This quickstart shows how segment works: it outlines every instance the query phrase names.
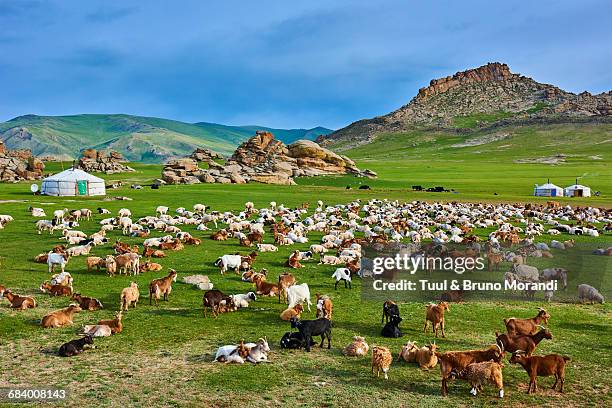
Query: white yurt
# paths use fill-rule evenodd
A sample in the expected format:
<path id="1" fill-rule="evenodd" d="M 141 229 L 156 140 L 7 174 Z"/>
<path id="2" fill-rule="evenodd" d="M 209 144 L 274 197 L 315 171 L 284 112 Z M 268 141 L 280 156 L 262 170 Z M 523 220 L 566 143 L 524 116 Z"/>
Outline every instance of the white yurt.
<path id="1" fill-rule="evenodd" d="M 576 179 L 576 184 L 566 187 L 564 192 L 566 197 L 590 197 L 591 195 L 591 190 L 589 187 L 582 185 L 578 184 L 577 180 Z"/>
<path id="2" fill-rule="evenodd" d="M 41 194 L 56 196 L 94 196 L 105 195 L 105 183 L 103 179 L 92 175 L 80 169 L 71 168 L 49 177 L 45 178 L 42 182 Z"/>
<path id="3" fill-rule="evenodd" d="M 540 185 L 535 184 L 534 192 L 534 196 L 557 197 L 561 197 L 565 194 L 562 188 L 553 184 L 549 180 L 546 184 Z"/>

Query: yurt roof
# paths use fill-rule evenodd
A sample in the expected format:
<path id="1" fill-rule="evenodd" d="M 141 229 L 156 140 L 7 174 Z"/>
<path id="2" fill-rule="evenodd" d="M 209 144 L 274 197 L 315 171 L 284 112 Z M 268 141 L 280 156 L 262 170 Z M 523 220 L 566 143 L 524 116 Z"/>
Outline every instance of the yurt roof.
<path id="1" fill-rule="evenodd" d="M 578 190 L 583 189 L 581 190 L 590 189 L 589 187 L 582 185 L 579 184 L 576 184 L 566 187 L 566 189 Z"/>
<path id="2" fill-rule="evenodd" d="M 536 188 L 539 189 L 560 189 L 562 188 L 551 183 L 547 183 L 542 185 L 537 185 Z"/>
<path id="3" fill-rule="evenodd" d="M 90 174 L 80 169 L 72 169 L 72 168 L 46 178 L 42 181 L 69 181 L 86 180 L 92 182 L 104 182 L 104 180 L 100 178 Z"/>

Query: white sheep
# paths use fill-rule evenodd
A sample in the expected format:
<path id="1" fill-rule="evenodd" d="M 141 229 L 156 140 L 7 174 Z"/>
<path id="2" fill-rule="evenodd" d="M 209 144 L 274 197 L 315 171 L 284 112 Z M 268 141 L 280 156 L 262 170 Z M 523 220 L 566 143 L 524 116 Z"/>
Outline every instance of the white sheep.
<path id="1" fill-rule="evenodd" d="M 578 287 L 579 300 L 583 303 L 586 301 L 588 301 L 592 303 L 596 302 L 602 304 L 604 303 L 604 298 L 602 294 L 594 287 L 587 284 L 579 284 Z"/>
<path id="2" fill-rule="evenodd" d="M 277 252 L 279 248 L 272 244 L 257 244 L 257 247 L 258 251 L 263 252 Z"/>
<path id="3" fill-rule="evenodd" d="M 242 294 L 230 295 L 230 297 L 237 308 L 244 308 L 249 307 L 249 303 L 256 300 L 257 298 L 255 293 L 253 292 L 247 292 L 249 293 Z"/>

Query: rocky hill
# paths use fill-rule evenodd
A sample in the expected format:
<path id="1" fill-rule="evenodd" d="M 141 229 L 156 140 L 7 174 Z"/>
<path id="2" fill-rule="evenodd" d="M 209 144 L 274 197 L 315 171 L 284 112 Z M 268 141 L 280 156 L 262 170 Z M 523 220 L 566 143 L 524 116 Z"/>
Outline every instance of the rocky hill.
<path id="1" fill-rule="evenodd" d="M 282 141 L 275 139 L 274 135 L 267 131 L 256 131 L 256 135 L 247 140 L 238 147 L 229 160 L 222 165 L 215 161 L 212 152 L 195 152 L 190 157 L 171 161 L 166 164 L 162 172 L 162 180 L 170 184 L 219 183 L 230 184 L 228 183 L 242 184 L 253 181 L 268 184 L 279 184 L 290 185 L 295 184 L 294 177 L 342 174 L 352 174 L 357 176 L 374 178 L 376 174 L 368 170 L 360 171 L 352 160 L 345 156 L 341 156 L 327 149 L 320 147 L 317 143 L 307 140 L 299 140 L 287 146 Z M 207 161 L 208 169 L 202 169 L 197 164 L 202 161 Z"/>
<path id="2" fill-rule="evenodd" d="M 26 180 L 36 180 L 41 178 L 45 167 L 42 161 L 32 155 L 31 151 L 27 150 L 8 150 L 0 139 L 0 182 L 14 182 Z"/>
<path id="3" fill-rule="evenodd" d="M 323 145 L 333 145 L 340 148 L 349 148 L 370 142 L 379 134 L 405 131 L 417 128 L 454 129 L 461 128 L 473 129 L 488 126 L 502 120 L 506 123 L 537 120 L 541 122 L 606 117 L 612 115 L 612 91 L 593 96 L 587 92 L 575 94 L 562 90 L 555 86 L 541 83 L 519 74 L 512 73 L 506 64 L 498 63 L 490 63 L 480 67 L 460 72 L 448 77 L 432 80 L 428 86 L 420 89 L 417 95 L 406 105 L 386 115 L 356 122 L 329 135 L 320 137 L 317 141 Z"/>
<path id="4" fill-rule="evenodd" d="M 239 144 L 250 137 L 254 132 L 254 126 L 229 126 L 205 122 L 188 123 L 158 118 L 117 114 L 117 115 L 88 114 L 67 116 L 45 116 L 29 115 L 21 116 L 0 124 L 0 139 L 11 149 L 27 149 L 32 151 L 34 155 L 64 160 L 72 160 L 80 157 L 83 150 L 92 148 L 99 151 L 117 151 L 128 161 L 162 163 L 172 158 L 183 157 L 197 148 L 208 148 L 229 156 Z M 262 128 L 274 132 L 284 143 L 291 143 L 299 139 L 314 139 L 319 135 L 331 133 L 329 129 L 317 127 L 312 129 L 278 129 Z"/>

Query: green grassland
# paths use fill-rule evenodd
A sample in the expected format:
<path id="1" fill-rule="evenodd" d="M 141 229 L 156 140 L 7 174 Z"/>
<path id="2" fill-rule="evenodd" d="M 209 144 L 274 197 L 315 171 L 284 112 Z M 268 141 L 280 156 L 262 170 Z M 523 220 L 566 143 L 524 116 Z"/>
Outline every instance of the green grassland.
<path id="1" fill-rule="evenodd" d="M 574 148 L 575 155 L 558 165 L 513 163 L 516 156 L 499 147 L 508 141 L 462 148 L 450 147 L 463 141 L 461 135 L 415 133 L 404 135 L 385 135 L 376 143 L 347 152 L 361 168 L 371 168 L 380 174 L 377 180 L 348 177 L 327 177 L 298 180 L 298 186 L 220 185 L 165 186 L 160 190 L 131 190 L 128 184 L 149 182 L 160 175 L 161 166 L 134 164 L 136 173 L 104 176 L 108 180 L 123 180 L 127 186 L 107 192 L 109 196 L 128 196 L 134 201 L 104 201 L 100 198 L 79 199 L 31 196 L 27 183 L 0 185 L 0 214 L 11 214 L 16 219 L 0 232 L 0 281 L 18 293 L 36 296 L 39 307 L 22 312 L 10 310 L 5 300 L 0 306 L 0 386 L 54 386 L 67 388 L 71 394 L 65 406 L 270 406 L 368 406 L 385 407 L 410 406 L 610 406 L 609 368 L 612 363 L 611 309 L 609 305 L 583 305 L 567 302 L 521 301 L 453 303 L 447 317 L 447 338 L 436 340 L 442 351 L 481 348 L 494 342 L 494 332 L 503 330 L 503 317 L 532 317 L 537 306 L 545 306 L 552 316 L 549 325 L 555 339 L 541 343 L 536 353 L 559 353 L 572 356 L 567 371 L 566 392 L 562 395 L 548 389 L 553 384 L 551 378 L 540 378 L 540 393 L 526 396 L 528 378 L 522 368 L 507 364 L 503 371 L 507 398 L 499 401 L 493 389 L 486 387 L 483 395 L 471 397 L 467 383 L 458 381 L 451 384 L 449 398 L 440 397 L 439 370 L 423 371 L 413 365 L 393 362 L 388 381 L 370 376 L 370 359 L 342 357 L 341 350 L 356 335 L 365 336 L 368 343 L 389 346 L 395 355 L 407 340 L 416 340 L 421 346 L 433 340 L 432 333 L 423 334 L 424 302 L 401 303 L 403 339 L 388 339 L 380 337 L 380 301 L 361 301 L 361 281 L 356 279 L 353 289 L 333 288 L 332 267 L 306 261 L 305 268 L 292 272 L 314 292 L 329 294 L 334 302 L 333 349 L 314 348 L 312 352 L 279 350 L 278 339 L 291 328 L 277 317 L 285 307 L 272 298 L 260 298 L 248 309 L 205 320 L 201 306 L 202 292 L 180 282 L 181 277 L 196 273 L 208 274 L 216 288 L 228 293 L 245 293 L 253 288 L 231 272 L 222 277 L 212 263 L 220 255 L 244 250 L 234 241 L 218 242 L 208 239 L 209 234 L 186 225 L 185 229 L 204 242 L 159 260 L 165 270 L 132 277 L 107 277 L 104 272 L 86 271 L 84 258 L 72 259 L 66 269 L 74 275 L 76 292 L 99 298 L 106 307 L 101 311 L 80 313 L 71 327 L 43 331 L 38 324 L 43 314 L 68 305 L 67 298 L 50 298 L 37 292 L 41 282 L 49 278 L 45 265 L 33 263 L 32 258 L 59 242 L 56 236 L 35 234 L 34 219 L 26 212 L 29 205 L 42 206 L 49 214 L 56 208 L 106 207 L 114 212 L 123 207 L 131 208 L 135 218 L 152 214 L 157 205 L 188 207 L 201 202 L 221 211 L 242 209 L 247 200 L 262 208 L 272 200 L 293 207 L 320 199 L 328 204 L 345 203 L 356 199 L 445 200 L 527 202 L 547 200 L 530 197 L 534 183 L 550 178 L 561 185 L 572 184 L 576 175 L 584 177 L 581 182 L 603 192 L 601 197 L 561 200 L 575 205 L 611 206 L 612 176 L 609 166 L 609 143 Z M 137 281 L 144 296 L 149 280 L 164 275 L 172 267 L 180 274 L 168 302 L 152 307 L 143 296 L 137 308 L 125 313 L 123 333 L 96 341 L 96 348 L 70 360 L 55 356 L 59 345 L 76 337 L 78 328 L 112 316 L 119 304 L 119 292 L 133 280 Z M 211 363 L 217 346 L 255 339 L 267 334 L 272 348 L 269 364 L 234 366 Z M 579 138 L 604 141 L 610 129 L 591 128 L 588 135 L 554 131 L 559 147 L 538 147 L 533 134 L 551 130 L 530 128 L 518 131 L 513 140 L 526 147 L 522 157 L 536 157 L 544 152 L 562 148 L 564 139 Z M 281 247 L 279 252 L 261 254 L 254 267 L 269 269 L 272 281 L 286 269 L 283 265 L 293 247 Z M 607 275 L 606 288 L 610 288 L 610 262 L 585 254 L 584 266 L 595 265 Z M 611 246 L 612 241 L 610 236 L 577 238 L 584 248 Z M 411 192 L 412 185 L 442 185 L 456 191 L 447 193 Z M 98 230 L 99 215 L 82 223 L 81 229 L 88 234 Z M 93 255 L 109 254 L 109 247 L 95 247 Z M 60 171 L 60 164 L 50 164 L 47 170 Z M 601 155 L 605 160 L 587 160 L 590 155 Z M 373 190 L 357 190 L 360 184 L 368 184 Z M 135 245 L 143 240 L 121 238 Z M 553 260 L 542 261 L 539 267 L 552 265 Z M 120 232 L 112 231 L 111 239 L 120 238 Z M 310 242 L 318 241 L 320 234 L 313 234 Z M 314 310 L 302 317 L 314 318 Z M 480 230 L 477 234 L 484 236 L 490 231 Z"/>

